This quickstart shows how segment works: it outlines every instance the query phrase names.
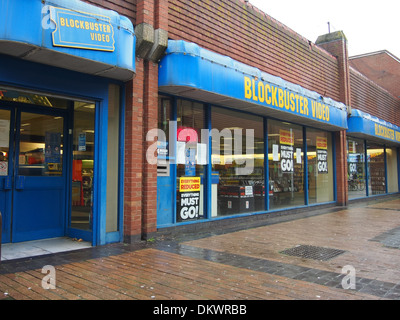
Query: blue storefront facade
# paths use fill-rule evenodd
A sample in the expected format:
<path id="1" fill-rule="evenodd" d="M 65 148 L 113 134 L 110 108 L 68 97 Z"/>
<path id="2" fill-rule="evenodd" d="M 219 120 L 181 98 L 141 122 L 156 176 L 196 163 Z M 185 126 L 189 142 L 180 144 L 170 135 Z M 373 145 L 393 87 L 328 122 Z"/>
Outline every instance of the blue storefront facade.
<path id="1" fill-rule="evenodd" d="M 170 40 L 166 54 L 159 64 L 159 95 L 158 178 L 157 225 L 160 229 L 180 225 L 257 215 L 321 205 L 336 205 L 337 199 L 337 144 L 335 132 L 345 131 L 348 137 L 347 156 L 349 174 L 354 168 L 354 159 L 360 159 L 360 155 L 353 147 L 353 138 L 363 139 L 365 146 L 362 157 L 366 174 L 357 178 L 364 181 L 366 192 L 352 194 L 353 183 L 350 174 L 348 178 L 348 199 L 364 198 L 379 194 L 397 193 L 399 189 L 399 128 L 378 119 L 368 119 L 366 115 L 360 118 L 360 111 L 349 108 L 343 104 L 234 60 L 229 57 L 214 53 L 193 43 Z M 376 193 L 378 180 L 373 158 L 377 160 L 377 152 L 382 158 L 383 167 L 378 170 L 384 177 L 382 192 Z M 370 142 L 375 141 L 381 144 L 378 151 Z"/>
<path id="2" fill-rule="evenodd" d="M 378 118 L 362 111 L 354 109 L 348 120 L 349 128 L 347 132 L 347 145 L 348 185 L 349 199 L 354 199 L 400 192 L 399 191 L 399 156 L 400 134 L 400 127 Z"/>
<path id="3" fill-rule="evenodd" d="M 345 105 L 236 61 L 226 56 L 218 55 L 195 44 L 182 41 L 170 41 L 166 55 L 160 63 L 159 84 L 160 95 L 159 114 L 159 128 L 166 132 L 164 141 L 159 138 L 158 214 L 157 221 L 159 227 L 169 227 L 177 224 L 192 223 L 272 212 L 288 208 L 299 208 L 317 204 L 335 203 L 335 139 L 333 132 L 347 129 L 347 109 Z"/>
<path id="4" fill-rule="evenodd" d="M 209 222 L 306 209 L 310 207 L 345 205 L 352 201 L 399 192 L 400 127 L 339 101 L 341 97 L 340 77 L 336 77 L 338 63 L 333 56 L 306 42 L 307 51 L 314 51 L 331 64 L 320 68 L 331 75 L 311 79 L 319 93 L 306 88 L 309 80 L 296 80 L 297 74 L 276 76 L 231 57 L 239 58 L 235 52 L 221 54 L 196 43 L 181 39 L 167 20 L 151 26 L 146 10 L 131 13 L 130 17 L 80 1 L 0 0 L 0 173 L 0 210 L 3 219 L 2 242 L 8 243 L 67 236 L 88 241 L 95 245 L 149 238 L 158 230 Z M 160 6 L 155 12 L 176 9 L 151 1 L 138 1 L 137 4 Z M 104 6 L 114 7 L 105 0 Z"/>
<path id="5" fill-rule="evenodd" d="M 67 236 L 85 240 L 95 245 L 122 241 L 123 152 L 124 122 L 124 83 L 135 75 L 135 33 L 130 20 L 112 11 L 99 8 L 76 0 L 68 1 L 54 0 L 50 1 L 30 0 L 19 1 L 1 0 L 0 5 L 0 161 L 0 209 L 3 219 L 2 242 L 6 243 Z"/>

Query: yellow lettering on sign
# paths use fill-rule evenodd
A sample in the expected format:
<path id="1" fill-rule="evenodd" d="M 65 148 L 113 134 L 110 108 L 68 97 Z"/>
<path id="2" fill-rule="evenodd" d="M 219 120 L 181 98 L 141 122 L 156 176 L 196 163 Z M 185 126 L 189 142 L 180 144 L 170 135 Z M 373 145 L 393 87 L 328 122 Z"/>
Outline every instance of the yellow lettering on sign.
<path id="1" fill-rule="evenodd" d="M 393 140 L 397 139 L 397 131 L 395 135 L 395 131 L 392 129 L 388 128 L 385 126 L 375 123 L 375 135 L 383 137 L 388 139 Z"/>
<path id="2" fill-rule="evenodd" d="M 306 97 L 292 92 L 283 88 L 260 81 L 255 78 L 244 76 L 244 95 L 246 99 L 265 104 L 285 110 L 289 111 L 296 114 L 308 116 L 322 121 L 329 122 L 330 120 L 330 108 L 329 106 L 317 101 L 311 101 Z M 309 113 L 311 108 L 311 114 Z"/>
<path id="3" fill-rule="evenodd" d="M 251 79 L 247 77 L 244 77 L 245 87 L 245 98 L 247 99 L 251 99 L 252 97 L 251 83 Z"/>
<path id="4" fill-rule="evenodd" d="M 60 25 L 64 27 L 89 30 L 89 29 L 93 31 L 99 31 L 105 33 L 111 33 L 111 30 L 110 25 L 98 23 L 90 22 L 82 20 L 74 19 L 68 19 L 61 17 L 60 18 Z"/>
<path id="5" fill-rule="evenodd" d="M 318 137 L 317 135 L 316 140 L 316 148 L 319 149 L 327 149 L 327 138 L 325 137 Z"/>
<path id="6" fill-rule="evenodd" d="M 277 107 L 278 107 L 277 94 L 277 87 L 273 86 L 272 87 L 272 105 L 276 106 Z"/>
<path id="7" fill-rule="evenodd" d="M 312 112 L 312 116 L 320 120 L 329 121 L 330 118 L 329 113 L 329 106 L 327 106 L 319 102 L 313 101 L 311 102 Z"/>
<path id="8" fill-rule="evenodd" d="M 180 180 L 179 187 L 179 191 L 182 192 L 193 192 L 200 191 L 200 177 L 194 177 L 190 178 L 186 177 L 181 177 Z"/>
<path id="9" fill-rule="evenodd" d="M 278 96 L 279 108 L 281 108 L 281 110 L 284 106 L 283 90 L 280 88 L 278 88 Z"/>
<path id="10" fill-rule="evenodd" d="M 396 137 L 396 141 L 400 142 L 400 132 L 396 131 L 395 135 Z"/>
<path id="11" fill-rule="evenodd" d="M 256 101 L 258 101 L 258 99 L 256 95 L 255 94 L 255 81 L 253 78 L 252 83 L 253 96 L 253 100 Z"/>
<path id="12" fill-rule="evenodd" d="M 271 88 L 269 84 L 266 84 L 265 87 L 266 100 L 265 101 L 267 104 L 271 104 Z"/>
<path id="13" fill-rule="evenodd" d="M 288 130 L 280 129 L 280 144 L 290 145 L 294 145 L 294 137 L 291 131 Z"/>
<path id="14" fill-rule="evenodd" d="M 260 81 L 258 84 L 258 97 L 260 102 L 263 103 L 265 99 L 265 92 L 263 83 Z"/>

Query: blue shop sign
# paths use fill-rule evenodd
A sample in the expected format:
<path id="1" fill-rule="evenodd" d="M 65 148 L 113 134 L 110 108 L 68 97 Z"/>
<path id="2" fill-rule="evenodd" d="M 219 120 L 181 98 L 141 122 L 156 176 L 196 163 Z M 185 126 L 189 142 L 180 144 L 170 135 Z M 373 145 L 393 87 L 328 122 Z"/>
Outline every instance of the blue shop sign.
<path id="1" fill-rule="evenodd" d="M 160 91 L 194 99 L 199 96 L 203 101 L 221 105 L 261 115 L 269 116 L 293 122 L 300 122 L 305 125 L 314 126 L 333 131 L 347 129 L 347 106 L 330 98 L 321 96 L 318 92 L 311 91 L 250 66 L 236 61 L 229 57 L 215 53 L 200 47 L 196 44 L 178 40 L 169 40 L 166 56 L 162 59 L 159 65 L 159 85 Z"/>
<path id="2" fill-rule="evenodd" d="M 347 134 L 363 138 L 370 138 L 384 142 L 395 144 L 400 144 L 400 127 L 388 122 L 356 109 L 353 109 L 351 115 L 348 120 L 348 127 Z"/>
<path id="3" fill-rule="evenodd" d="M 50 7 L 51 19 L 55 22 L 56 28 L 52 35 L 53 41 L 53 45 L 56 46 L 76 48 L 106 51 L 114 51 L 115 49 L 114 30 L 109 17 L 101 15 L 69 10 L 69 9 Z"/>
<path id="4" fill-rule="evenodd" d="M 84 73 L 123 81 L 127 81 L 133 78 L 135 70 L 135 55 L 136 39 L 133 25 L 129 18 L 120 15 L 114 11 L 105 9 L 77 0 L 0 0 L 0 53 L 26 60 Z"/>

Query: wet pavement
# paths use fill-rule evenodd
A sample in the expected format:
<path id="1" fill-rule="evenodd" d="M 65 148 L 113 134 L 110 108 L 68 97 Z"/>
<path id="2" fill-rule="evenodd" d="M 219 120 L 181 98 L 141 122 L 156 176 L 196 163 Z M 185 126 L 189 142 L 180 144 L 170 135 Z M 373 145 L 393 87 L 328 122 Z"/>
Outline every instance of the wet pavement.
<path id="1" fill-rule="evenodd" d="M 225 228 L 217 227 L 170 234 L 164 232 L 146 242 L 131 244 L 115 244 L 35 257 L 4 261 L 0 265 L 0 299 L 14 300 L 77 300 L 81 299 L 102 300 L 246 300 L 400 300 L 400 195 L 353 203 L 346 208 L 338 207 L 309 209 L 303 212 L 281 216 L 277 215 L 267 219 L 252 220 Z M 49 277 L 55 274 L 54 283 Z"/>

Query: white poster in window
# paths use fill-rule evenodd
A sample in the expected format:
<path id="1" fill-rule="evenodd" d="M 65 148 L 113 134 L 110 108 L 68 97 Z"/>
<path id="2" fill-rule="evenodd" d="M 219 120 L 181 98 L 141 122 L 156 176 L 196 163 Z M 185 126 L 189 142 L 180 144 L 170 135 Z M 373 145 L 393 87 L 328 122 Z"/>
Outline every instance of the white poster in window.
<path id="1" fill-rule="evenodd" d="M 8 174 L 8 162 L 6 161 L 0 161 L 0 176 L 7 176 Z"/>
<path id="2" fill-rule="evenodd" d="M 283 173 L 293 173 L 294 171 L 293 158 L 293 147 L 288 145 L 281 145 L 281 154 L 280 152 L 281 158 L 281 169 Z"/>
<path id="3" fill-rule="evenodd" d="M 301 164 L 302 163 L 301 158 L 301 148 L 296 148 L 296 162 L 297 164 Z"/>
<path id="4" fill-rule="evenodd" d="M 10 122 L 9 120 L 1 119 L 0 122 L 0 147 L 3 147 L 8 148 L 9 146 L 9 137 L 10 131 L 9 133 L 10 126 Z"/>
<path id="5" fill-rule="evenodd" d="M 251 186 L 245 186 L 245 196 L 253 196 L 253 187 Z"/>
<path id="6" fill-rule="evenodd" d="M 273 161 L 279 161 L 279 145 L 274 144 L 272 145 Z"/>
<path id="7" fill-rule="evenodd" d="M 327 150 L 317 149 L 317 161 L 318 173 L 321 174 L 327 174 L 328 172 L 328 162 L 327 160 L 328 154 Z"/>
<path id="8" fill-rule="evenodd" d="M 177 141 L 177 148 L 176 163 L 179 164 L 185 164 L 185 149 L 186 143 L 181 141 Z"/>
<path id="9" fill-rule="evenodd" d="M 198 143 L 197 146 L 197 164 L 202 165 L 207 165 L 207 145 L 202 143 Z"/>

